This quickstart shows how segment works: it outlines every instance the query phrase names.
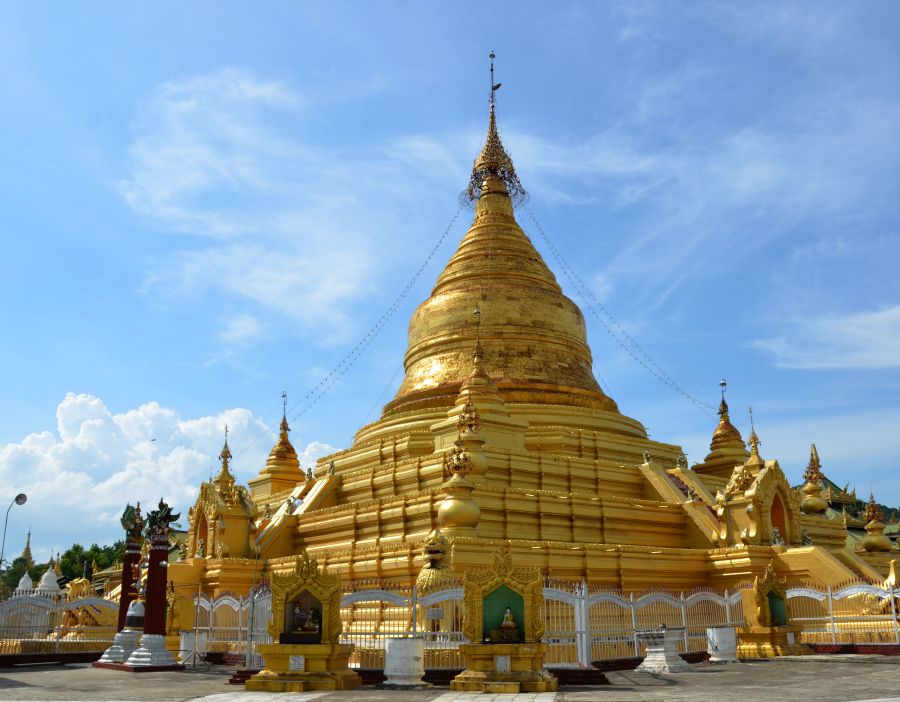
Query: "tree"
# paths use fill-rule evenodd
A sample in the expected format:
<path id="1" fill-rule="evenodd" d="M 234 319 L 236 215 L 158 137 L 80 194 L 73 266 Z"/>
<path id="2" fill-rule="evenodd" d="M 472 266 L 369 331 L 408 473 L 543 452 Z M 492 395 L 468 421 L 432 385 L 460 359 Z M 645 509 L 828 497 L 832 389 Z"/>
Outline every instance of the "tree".
<path id="1" fill-rule="evenodd" d="M 100 546 L 94 542 L 87 550 L 79 544 L 74 544 L 60 556 L 60 568 L 63 575 L 70 579 L 79 578 L 86 574 L 89 579 L 93 574 L 93 566 L 95 562 L 98 569 L 102 570 L 124 559 L 124 541 L 118 541 L 110 546 Z"/>

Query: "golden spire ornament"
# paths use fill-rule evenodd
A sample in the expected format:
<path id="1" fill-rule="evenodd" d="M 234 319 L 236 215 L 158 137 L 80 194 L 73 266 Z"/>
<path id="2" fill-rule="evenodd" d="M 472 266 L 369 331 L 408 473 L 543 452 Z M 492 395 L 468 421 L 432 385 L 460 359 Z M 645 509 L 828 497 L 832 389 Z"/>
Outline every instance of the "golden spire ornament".
<path id="1" fill-rule="evenodd" d="M 725 397 L 725 392 L 727 384 L 726 379 L 721 379 L 719 384 L 721 389 L 721 399 L 718 412 L 720 419 L 719 423 L 714 432 L 710 445 L 710 449 L 714 450 L 723 446 L 739 442 L 743 447 L 743 440 L 738 429 L 730 422 L 729 413 L 729 409 Z"/>
<path id="2" fill-rule="evenodd" d="M 495 113 L 496 93 L 502 83 L 494 83 L 494 60 L 496 56 L 492 50 L 490 57 L 490 74 L 489 125 L 484 147 L 476 159 L 466 193 L 470 201 L 477 200 L 490 184 L 490 180 L 499 179 L 505 186 L 506 192 L 514 204 L 524 202 L 527 198 L 527 194 L 517 175 L 511 159 L 503 146 L 497 127 Z"/>

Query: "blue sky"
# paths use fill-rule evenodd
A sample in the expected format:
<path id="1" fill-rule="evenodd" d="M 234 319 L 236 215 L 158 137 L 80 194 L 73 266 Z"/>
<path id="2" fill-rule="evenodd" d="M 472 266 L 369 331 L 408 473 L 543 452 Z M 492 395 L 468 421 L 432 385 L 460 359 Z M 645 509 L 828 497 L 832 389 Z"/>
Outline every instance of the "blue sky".
<path id="1" fill-rule="evenodd" d="M 687 392 L 714 406 L 720 377 L 727 377 L 734 420 L 746 434 L 751 403 L 766 458 L 776 458 L 795 481 L 816 441 L 828 477 L 900 505 L 900 294 L 897 195 L 900 178 L 900 40 L 900 6 L 892 2 L 703 2 L 465 3 L 449 8 L 423 3 L 87 3 L 7 3 L 0 12 L 0 207 L 2 211 L 0 497 L 5 505 L 21 489 L 32 498 L 11 515 L 7 546 L 17 553 L 30 525 L 39 556 L 80 541 L 114 540 L 124 500 L 168 498 L 185 511 L 214 463 L 227 420 L 239 478 L 253 476 L 271 446 L 283 388 L 289 391 L 295 443 L 307 464 L 330 447 L 347 447 L 356 428 L 373 420 L 399 384 L 407 323 L 471 220 L 466 209 L 408 296 L 354 365 L 310 408 L 302 399 L 365 334 L 398 295 L 452 219 L 486 126 L 487 53 L 496 50 L 500 126 L 539 222 L 571 265 L 618 321 Z M 624 412 L 645 422 L 654 438 L 684 445 L 691 460 L 702 460 L 715 419 L 641 369 L 586 310 L 597 375 Z M 583 305 L 524 212 L 518 217 L 573 299 Z"/>

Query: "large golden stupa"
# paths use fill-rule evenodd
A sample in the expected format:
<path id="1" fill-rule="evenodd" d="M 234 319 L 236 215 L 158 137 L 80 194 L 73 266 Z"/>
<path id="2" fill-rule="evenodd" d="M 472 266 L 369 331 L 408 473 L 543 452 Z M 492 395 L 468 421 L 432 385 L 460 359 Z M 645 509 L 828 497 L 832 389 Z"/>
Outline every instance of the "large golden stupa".
<path id="1" fill-rule="evenodd" d="M 491 553 L 505 543 L 517 562 L 540 567 L 545 573 L 633 590 L 656 587 L 732 586 L 761 574 L 772 561 L 780 574 L 832 585 L 855 577 L 884 578 L 891 556 L 884 548 L 848 549 L 846 526 L 825 512 L 816 453 L 800 490 L 793 490 L 777 462 L 763 459 L 755 430 L 747 446 L 730 420 L 724 396 L 707 458 L 689 468 L 680 447 L 649 439 L 641 422 L 623 415 L 595 381 L 582 312 L 568 297 L 515 218 L 514 205 L 524 192 L 498 133 L 492 93 L 486 144 L 475 161 L 469 193 L 475 205 L 474 220 L 430 293 L 411 318 L 404 380 L 379 420 L 357 431 L 352 447 L 319 460 L 314 472 L 303 472 L 289 438 L 287 420 L 265 466 L 247 488 L 236 485 L 228 464 L 231 455 L 226 443 L 219 476 L 203 486 L 191 512 L 186 559 L 171 566 L 170 577 L 187 590 L 246 592 L 261 571 L 288 568 L 304 549 L 324 567 L 347 578 L 406 575 L 413 581 L 420 569 L 422 544 L 436 528 L 450 541 L 449 561 L 456 572 L 489 562 Z"/>

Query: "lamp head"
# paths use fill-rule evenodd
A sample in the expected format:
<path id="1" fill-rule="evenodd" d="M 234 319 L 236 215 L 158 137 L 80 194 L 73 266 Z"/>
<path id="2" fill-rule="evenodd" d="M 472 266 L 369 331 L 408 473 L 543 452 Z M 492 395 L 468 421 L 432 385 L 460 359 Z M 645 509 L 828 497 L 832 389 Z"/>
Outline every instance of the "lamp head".
<path id="1" fill-rule="evenodd" d="M 27 495 L 23 493 L 20 493 L 14 498 L 14 502 L 18 505 L 22 505 L 26 503 L 27 499 Z"/>

